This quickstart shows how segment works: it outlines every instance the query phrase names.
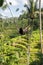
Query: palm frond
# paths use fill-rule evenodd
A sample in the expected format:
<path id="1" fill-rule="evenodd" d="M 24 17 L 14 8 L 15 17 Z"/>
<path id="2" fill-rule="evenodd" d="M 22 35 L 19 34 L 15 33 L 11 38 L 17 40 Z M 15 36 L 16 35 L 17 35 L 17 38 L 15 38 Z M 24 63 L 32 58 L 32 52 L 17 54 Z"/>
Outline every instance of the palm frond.
<path id="1" fill-rule="evenodd" d="M 3 5 L 4 1 L 5 0 L 0 0 L 0 7 Z"/>
<path id="2" fill-rule="evenodd" d="M 9 6 L 6 4 L 2 6 L 3 11 L 4 10 Z"/>
<path id="3" fill-rule="evenodd" d="M 36 0 L 35 5 L 35 10 L 37 10 L 37 4 L 38 0 Z"/>
<path id="4" fill-rule="evenodd" d="M 30 7 L 29 9 L 28 5 L 25 4 L 24 7 L 26 7 L 28 11 L 29 13 L 30 11 Z"/>
<path id="5" fill-rule="evenodd" d="M 13 3 L 9 2 L 10 5 L 13 5 L 11 4 Z"/>
<path id="6" fill-rule="evenodd" d="M 19 11 L 19 7 L 18 9 L 17 7 L 16 12 Z"/>

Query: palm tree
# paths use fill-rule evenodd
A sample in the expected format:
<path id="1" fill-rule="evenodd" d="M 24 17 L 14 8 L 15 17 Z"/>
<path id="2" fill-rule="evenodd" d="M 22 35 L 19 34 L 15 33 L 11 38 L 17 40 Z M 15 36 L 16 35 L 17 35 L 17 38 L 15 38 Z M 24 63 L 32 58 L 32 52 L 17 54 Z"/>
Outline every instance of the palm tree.
<path id="1" fill-rule="evenodd" d="M 36 12 L 37 8 L 37 4 L 38 0 L 36 0 L 34 3 L 34 0 L 28 0 L 30 5 L 31 6 L 27 5 L 23 5 L 26 7 L 27 7 L 28 13 L 28 19 L 30 19 L 31 20 L 29 25 L 30 25 L 31 28 L 30 33 L 27 33 L 30 34 L 30 37 L 29 36 L 28 34 L 29 39 L 30 39 L 33 29 L 34 22 L 34 18 L 35 19 L 37 15 Z M 28 65 L 30 64 L 29 61 L 29 57 L 30 57 L 28 53 L 28 62 L 27 61 Z M 28 48 L 28 52 L 30 51 Z M 27 38 L 27 40 L 28 40 L 28 39 Z M 30 47 L 30 46 L 29 45 L 29 47 Z"/>
<path id="2" fill-rule="evenodd" d="M 27 7 L 28 13 L 28 20 L 30 18 L 31 19 L 30 24 L 30 26 L 31 24 L 33 29 L 33 26 L 34 20 L 37 16 L 36 12 L 37 10 L 37 4 L 38 0 L 34 1 L 35 0 L 28 0 L 30 5 L 24 5 L 24 7 Z"/>
<path id="3" fill-rule="evenodd" d="M 36 2 L 33 1 L 35 0 L 28 0 L 30 5 L 24 5 L 25 8 L 26 6 L 31 19 L 35 18 L 34 17 L 34 15 L 37 9 L 37 2 L 39 0 L 36 0 Z"/>

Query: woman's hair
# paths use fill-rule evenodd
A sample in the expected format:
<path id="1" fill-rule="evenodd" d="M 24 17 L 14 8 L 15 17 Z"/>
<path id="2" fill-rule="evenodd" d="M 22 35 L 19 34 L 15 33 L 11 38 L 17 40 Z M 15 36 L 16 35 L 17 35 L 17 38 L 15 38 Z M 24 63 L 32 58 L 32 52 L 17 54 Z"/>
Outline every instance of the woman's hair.
<path id="1" fill-rule="evenodd" d="M 19 32 L 22 36 L 23 35 L 23 31 L 22 26 L 19 30 Z"/>

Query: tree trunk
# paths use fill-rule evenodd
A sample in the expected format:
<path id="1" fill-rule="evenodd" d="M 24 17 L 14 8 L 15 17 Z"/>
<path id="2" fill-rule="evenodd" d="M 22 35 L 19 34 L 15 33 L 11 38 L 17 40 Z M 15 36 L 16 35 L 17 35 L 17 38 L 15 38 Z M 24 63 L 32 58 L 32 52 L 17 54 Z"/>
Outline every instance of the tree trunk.
<path id="1" fill-rule="evenodd" d="M 40 38 L 41 50 L 42 55 L 41 56 L 41 65 L 43 65 L 43 49 L 42 38 L 42 27 L 41 16 L 41 0 L 39 0 L 39 14 L 40 26 Z"/>
<path id="2" fill-rule="evenodd" d="M 41 48 L 41 52 L 43 55 L 43 48 L 42 45 L 43 47 L 42 42 L 42 27 L 41 16 L 41 0 L 39 0 L 39 14 L 40 26 L 40 38 Z"/>

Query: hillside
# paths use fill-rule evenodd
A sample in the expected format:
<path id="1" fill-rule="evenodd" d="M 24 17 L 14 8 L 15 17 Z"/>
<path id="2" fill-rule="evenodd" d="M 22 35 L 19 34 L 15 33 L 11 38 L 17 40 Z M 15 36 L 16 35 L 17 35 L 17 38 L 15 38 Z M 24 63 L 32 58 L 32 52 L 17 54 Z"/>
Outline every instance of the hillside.
<path id="1" fill-rule="evenodd" d="M 30 40 L 27 41 L 27 35 L 17 36 L 17 37 L 11 39 L 8 39 L 2 43 L 2 40 L 0 41 L 0 63 L 4 64 L 4 65 L 7 65 L 8 64 L 8 65 L 11 64 L 11 65 L 25 65 L 28 64 L 29 61 L 30 65 L 33 65 L 33 64 L 38 65 L 39 64 L 40 65 L 40 63 L 41 61 L 40 60 L 41 60 L 41 45 L 40 45 L 40 35 L 39 35 L 39 30 L 37 30 L 32 32 L 32 36 L 31 36 Z M 30 47 L 28 48 L 28 44 Z M 6 41 L 8 41 L 6 42 Z M 30 52 L 29 52 L 30 51 Z M 27 52 L 28 52 L 28 53 Z M 29 55 L 30 54 L 30 55 Z M 29 58 L 29 59 L 28 58 Z M 27 61 L 28 60 L 28 61 Z M 12 63 L 13 62 L 13 63 Z"/>

